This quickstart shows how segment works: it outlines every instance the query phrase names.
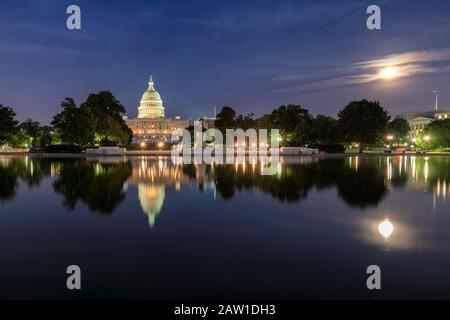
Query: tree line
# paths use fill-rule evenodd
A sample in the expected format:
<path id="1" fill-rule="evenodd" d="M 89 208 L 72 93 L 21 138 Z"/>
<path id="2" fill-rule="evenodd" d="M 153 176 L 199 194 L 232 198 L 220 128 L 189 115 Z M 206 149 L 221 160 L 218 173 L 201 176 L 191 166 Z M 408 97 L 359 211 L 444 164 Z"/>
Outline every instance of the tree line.
<path id="1" fill-rule="evenodd" d="M 125 112 L 124 106 L 108 91 L 102 91 L 95 94 L 90 94 L 84 102 L 77 107 L 74 98 L 67 98 L 61 102 L 62 111 L 54 116 L 50 126 L 41 125 L 39 122 L 29 119 L 21 123 L 15 119 L 16 115 L 11 107 L 0 105 L 0 145 L 8 144 L 12 146 L 33 148 L 54 145 L 72 145 L 81 148 L 98 145 L 127 145 L 131 142 L 132 136 L 132 132 L 126 124 L 122 116 Z"/>
<path id="2" fill-rule="evenodd" d="M 378 101 L 369 101 L 365 99 L 358 101 L 352 101 L 338 113 L 338 118 L 322 115 L 313 116 L 308 110 L 299 105 L 284 105 L 256 119 L 253 114 L 243 115 L 237 115 L 234 109 L 228 106 L 222 108 L 221 112 L 217 115 L 216 126 L 219 130 L 224 131 L 229 128 L 240 128 L 245 130 L 250 128 L 261 129 L 279 129 L 283 145 L 288 146 L 322 145 L 345 144 L 354 144 L 362 152 L 364 147 L 383 144 L 387 135 L 391 135 L 398 144 L 407 140 L 410 129 L 406 119 L 395 119 L 390 121 L 391 117 Z"/>
<path id="3" fill-rule="evenodd" d="M 385 145 L 387 136 L 392 137 L 390 142 L 399 144 L 408 141 L 410 127 L 405 119 L 395 119 L 391 121 L 391 117 L 378 101 L 371 101 L 364 99 L 359 101 L 352 101 L 339 112 L 337 118 L 319 114 L 314 116 L 306 109 L 299 105 L 290 104 L 281 106 L 269 113 L 257 118 L 252 114 L 238 115 L 232 107 L 225 106 L 217 116 L 214 126 L 223 131 L 230 129 L 279 129 L 282 140 L 282 145 L 289 146 L 334 145 L 352 145 L 359 148 L 360 153 L 365 147 Z M 57 145 L 65 145 L 76 146 L 82 149 L 90 146 L 101 145 L 129 145 L 132 139 L 132 132 L 126 124 L 122 116 L 125 112 L 125 107 L 108 91 L 102 91 L 95 94 L 90 94 L 85 101 L 78 106 L 73 98 L 66 98 L 61 103 L 61 112 L 55 115 L 51 122 L 51 126 L 46 126 L 30 119 L 20 123 L 15 119 L 16 115 L 12 108 L 0 105 L 0 145 L 7 144 L 18 147 L 37 147 Z M 435 136 L 433 143 L 440 146 L 450 146 L 450 125 L 445 125 L 449 120 L 431 123 L 424 132 L 430 132 Z M 423 143 L 419 135 L 418 144 Z"/>

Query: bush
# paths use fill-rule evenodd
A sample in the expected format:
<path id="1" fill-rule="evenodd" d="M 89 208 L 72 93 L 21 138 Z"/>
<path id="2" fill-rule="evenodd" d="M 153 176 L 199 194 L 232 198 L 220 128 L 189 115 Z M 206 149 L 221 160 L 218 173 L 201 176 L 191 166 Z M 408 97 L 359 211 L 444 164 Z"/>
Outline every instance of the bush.
<path id="1" fill-rule="evenodd" d="M 346 148 L 345 147 L 344 145 L 340 144 L 310 144 L 312 145 L 308 145 L 308 148 L 316 149 L 320 149 L 319 150 L 330 154 L 337 153 L 345 153 Z"/>
<path id="2" fill-rule="evenodd" d="M 105 139 L 100 142 L 100 146 L 105 147 L 116 147 L 117 145 L 117 143 L 113 141 L 106 139 Z"/>
<path id="3" fill-rule="evenodd" d="M 45 146 L 38 148 L 34 148 L 30 150 L 30 152 L 35 153 L 81 153 L 84 151 L 81 147 L 73 145 L 48 145 L 50 146 Z"/>

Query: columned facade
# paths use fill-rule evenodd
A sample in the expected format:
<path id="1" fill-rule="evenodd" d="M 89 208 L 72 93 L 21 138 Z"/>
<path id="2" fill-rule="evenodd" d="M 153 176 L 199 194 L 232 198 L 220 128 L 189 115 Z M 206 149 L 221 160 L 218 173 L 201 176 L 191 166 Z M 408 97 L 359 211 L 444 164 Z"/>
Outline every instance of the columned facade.
<path id="1" fill-rule="evenodd" d="M 189 127 L 190 121 L 176 117 L 173 119 L 165 117 L 165 109 L 160 95 L 156 89 L 152 77 L 150 77 L 147 90 L 143 93 L 138 110 L 138 117 L 133 119 L 125 119 L 128 126 L 133 132 L 133 143 L 150 142 L 166 142 L 170 141 L 172 134 L 176 131 Z"/>

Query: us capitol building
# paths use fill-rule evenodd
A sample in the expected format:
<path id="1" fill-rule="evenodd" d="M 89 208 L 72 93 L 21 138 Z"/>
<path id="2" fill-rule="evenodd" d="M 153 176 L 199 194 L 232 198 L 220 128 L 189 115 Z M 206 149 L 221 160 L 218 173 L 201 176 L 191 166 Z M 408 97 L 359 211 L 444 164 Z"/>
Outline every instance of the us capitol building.
<path id="1" fill-rule="evenodd" d="M 156 91 L 152 77 L 150 77 L 148 89 L 143 93 L 138 110 L 138 118 L 130 119 L 123 117 L 129 127 L 133 132 L 133 143 L 150 142 L 165 142 L 170 141 L 173 132 L 189 127 L 190 121 L 176 116 L 175 119 L 167 118 L 165 116 L 165 109 L 160 94 Z"/>

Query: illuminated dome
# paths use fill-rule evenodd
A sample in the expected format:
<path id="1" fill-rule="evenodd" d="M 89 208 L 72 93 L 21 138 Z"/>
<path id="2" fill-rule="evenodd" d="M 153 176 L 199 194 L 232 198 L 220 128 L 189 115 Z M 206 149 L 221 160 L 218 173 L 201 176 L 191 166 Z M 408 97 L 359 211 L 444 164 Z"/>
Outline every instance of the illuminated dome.
<path id="1" fill-rule="evenodd" d="M 138 118 L 159 118 L 164 117 L 164 109 L 163 102 L 161 99 L 160 94 L 156 91 L 154 87 L 154 83 L 151 76 L 150 78 L 149 85 L 148 89 L 144 93 L 140 102 L 140 105 L 138 109 Z"/>

